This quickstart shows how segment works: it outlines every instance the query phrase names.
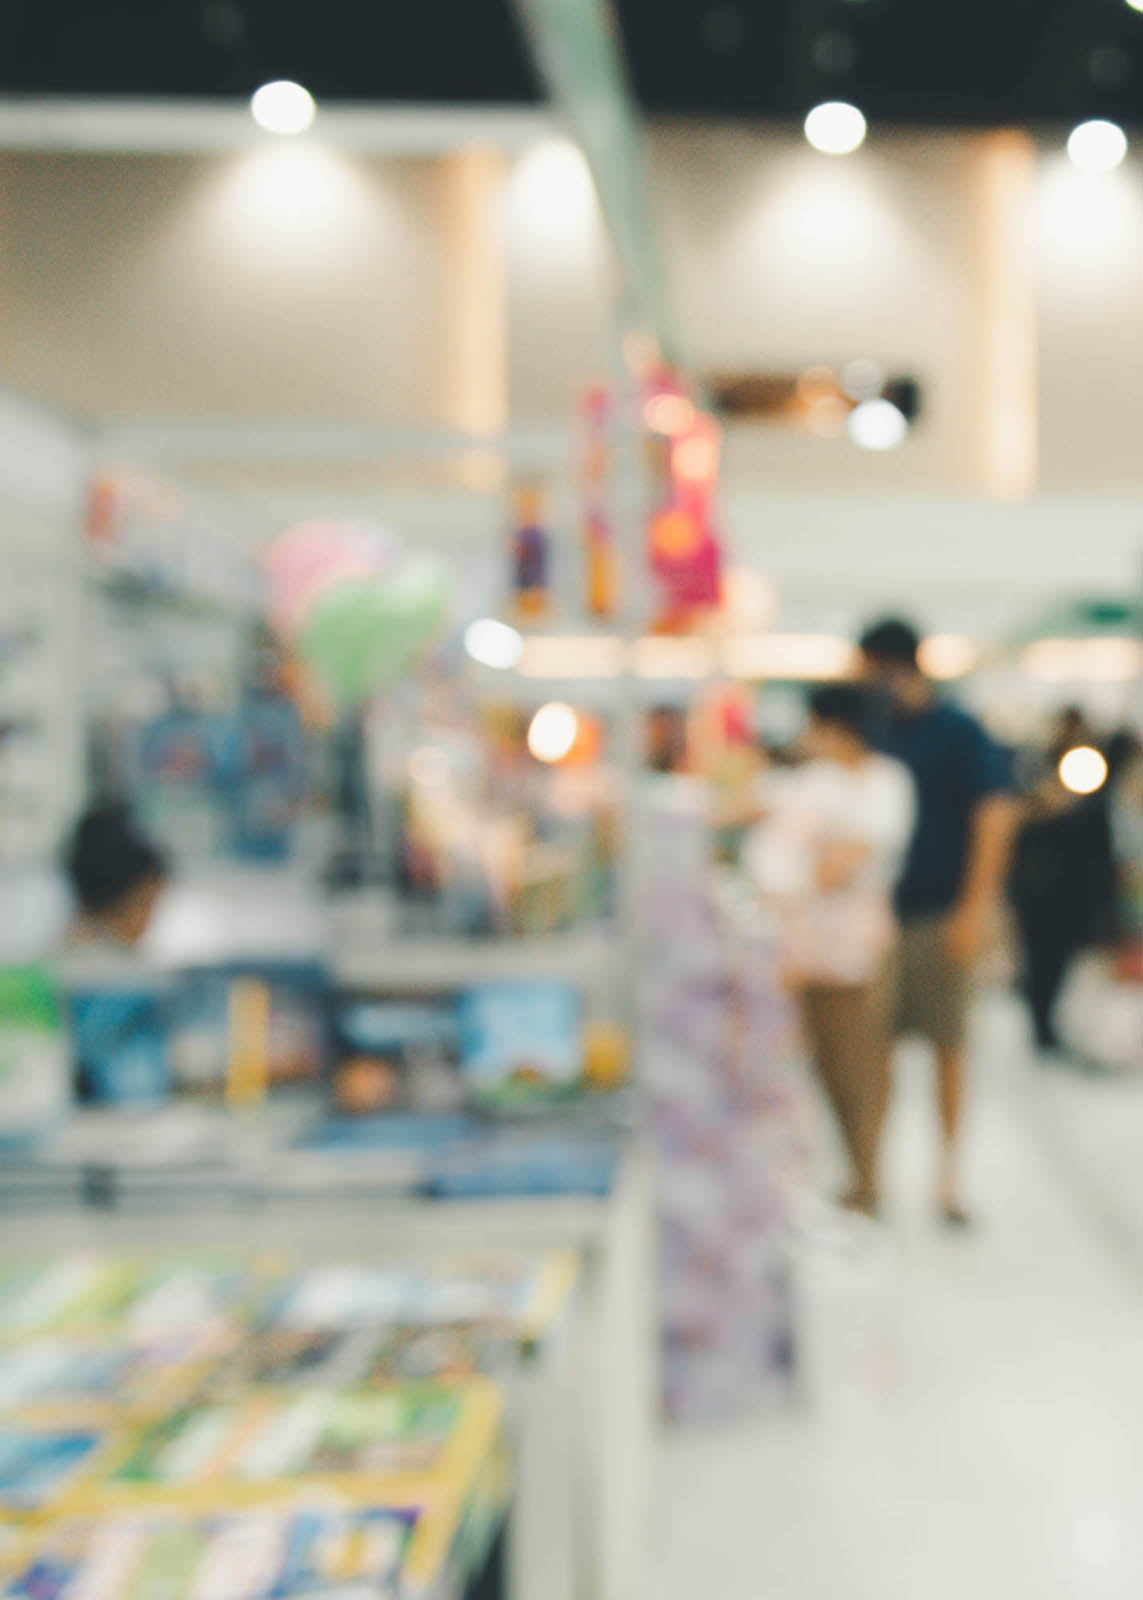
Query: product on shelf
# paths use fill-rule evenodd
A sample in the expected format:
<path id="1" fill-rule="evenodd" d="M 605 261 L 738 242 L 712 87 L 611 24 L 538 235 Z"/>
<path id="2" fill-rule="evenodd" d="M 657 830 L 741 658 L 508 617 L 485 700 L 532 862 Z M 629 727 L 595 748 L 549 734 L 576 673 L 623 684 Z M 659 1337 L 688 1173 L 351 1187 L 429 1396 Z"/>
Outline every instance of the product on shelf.
<path id="1" fill-rule="evenodd" d="M 75 1518 L 55 1524 L 29 1540 L 7 1583 L 0 1582 L 1 1600 L 64 1600 L 81 1594 L 95 1600 L 212 1600 L 301 1600 L 319 1595 L 369 1596 L 371 1600 L 397 1600 L 402 1567 L 417 1517 L 394 1509 L 322 1503 L 199 1516 L 169 1512 L 127 1512 L 102 1518 Z"/>
<path id="2" fill-rule="evenodd" d="M 333 1096 L 338 1111 L 350 1115 L 368 1115 L 398 1109 L 437 1111 L 455 1109 L 464 1097 L 457 1070 L 458 1032 L 455 1000 L 452 996 L 434 997 L 360 992 L 335 995 L 333 1010 Z"/>
<path id="3" fill-rule="evenodd" d="M 164 987 L 143 977 L 130 980 L 111 980 L 101 985 L 70 986 L 67 996 L 77 1097 L 83 1103 L 98 1105 L 158 1105 L 170 1096 L 172 1085 L 166 994 Z"/>
<path id="4" fill-rule="evenodd" d="M 108 1447 L 108 1435 L 97 1430 L 0 1422 L 0 1513 L 11 1515 L 46 1511 L 58 1504 L 86 1473 L 93 1469 L 101 1452 Z"/>
<path id="5" fill-rule="evenodd" d="M 493 1109 L 513 1110 L 572 1091 L 581 1083 L 584 1065 L 582 1003 L 577 989 L 561 982 L 533 981 L 486 984 L 469 989 L 461 1000 L 460 1029 L 462 1070 L 474 1100 Z"/>
<path id="6" fill-rule="evenodd" d="M 175 1088 L 193 1096 L 223 1096 L 233 1105 L 255 1104 L 271 1091 L 321 1082 L 329 1053 L 328 985 L 324 969 L 312 963 L 245 963 L 241 965 L 188 970 L 177 981 L 170 1000 L 170 1052 Z"/>
<path id="7" fill-rule="evenodd" d="M 65 1112 L 69 1100 L 70 1082 L 69 1056 L 57 986 L 49 971 L 38 967 L 0 968 L 0 1144 L 37 1137 Z"/>
<path id="8" fill-rule="evenodd" d="M 56 1335 L 0 1347 L 0 1414 L 36 1421 L 104 1423 L 140 1412 L 154 1411 L 186 1394 L 202 1373 L 219 1341 L 208 1333 L 188 1332 L 119 1338 L 106 1335 Z"/>

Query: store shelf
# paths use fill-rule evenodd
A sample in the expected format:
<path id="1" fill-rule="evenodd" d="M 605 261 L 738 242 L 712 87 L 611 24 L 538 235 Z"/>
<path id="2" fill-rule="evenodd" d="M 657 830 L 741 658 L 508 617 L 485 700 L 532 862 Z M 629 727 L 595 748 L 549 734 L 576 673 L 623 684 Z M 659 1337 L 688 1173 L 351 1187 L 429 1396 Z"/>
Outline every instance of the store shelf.
<path id="1" fill-rule="evenodd" d="M 413 940 L 344 946 L 334 955 L 333 968 L 337 981 L 356 988 L 389 987 L 405 990 L 442 990 L 492 982 L 549 978 L 575 982 L 587 987 L 602 980 L 617 961 L 617 941 L 612 934 L 599 932 L 529 940 Z"/>

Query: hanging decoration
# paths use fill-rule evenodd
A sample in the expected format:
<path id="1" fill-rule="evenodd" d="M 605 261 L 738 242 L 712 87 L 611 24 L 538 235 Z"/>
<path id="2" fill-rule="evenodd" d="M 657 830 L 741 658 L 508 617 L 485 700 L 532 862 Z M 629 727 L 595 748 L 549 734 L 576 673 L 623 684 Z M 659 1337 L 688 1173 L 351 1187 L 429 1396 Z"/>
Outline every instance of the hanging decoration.
<path id="1" fill-rule="evenodd" d="M 691 628 L 702 613 L 719 608 L 722 598 L 722 551 L 715 525 L 715 503 L 720 463 L 720 434 L 714 419 L 697 408 L 671 374 L 662 374 L 654 380 L 645 398 L 644 409 L 653 468 L 660 487 L 658 503 L 650 519 L 648 537 L 650 570 L 657 589 L 658 607 L 654 625 L 659 632 L 681 632 Z"/>
<path id="2" fill-rule="evenodd" d="M 606 388 L 598 387 L 587 391 L 581 409 L 583 440 L 583 525 L 585 572 L 585 602 L 587 613 L 598 620 L 609 620 L 616 614 L 618 595 L 618 578 L 614 531 L 610 515 L 611 459 L 609 432 L 613 404 L 611 394 Z"/>
<path id="3" fill-rule="evenodd" d="M 551 608 L 551 542 L 546 526 L 546 496 L 543 486 L 538 481 L 531 480 L 518 483 L 513 495 L 512 588 L 517 618 L 522 621 L 538 621 L 547 616 Z"/>
<path id="4" fill-rule="evenodd" d="M 356 708 L 403 677 L 417 654 L 445 622 L 451 591 L 445 569 L 432 557 L 408 554 L 392 536 L 372 525 L 353 522 L 323 521 L 307 523 L 289 531 L 272 547 L 267 558 L 271 616 L 277 629 L 341 707 Z"/>

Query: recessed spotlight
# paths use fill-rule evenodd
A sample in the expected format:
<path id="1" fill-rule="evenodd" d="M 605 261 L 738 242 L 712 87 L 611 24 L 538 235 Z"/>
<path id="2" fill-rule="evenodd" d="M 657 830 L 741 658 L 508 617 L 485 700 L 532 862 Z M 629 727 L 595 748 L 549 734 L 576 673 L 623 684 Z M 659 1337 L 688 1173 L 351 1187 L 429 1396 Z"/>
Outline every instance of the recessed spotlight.
<path id="1" fill-rule="evenodd" d="M 1079 170 L 1096 173 L 1110 173 L 1121 165 L 1128 153 L 1128 142 L 1125 132 L 1115 123 L 1102 119 L 1093 119 L 1078 125 L 1068 138 L 1067 151 L 1072 162 Z"/>
<path id="2" fill-rule="evenodd" d="M 251 111 L 255 121 L 265 131 L 284 136 L 298 135 L 308 130 L 314 123 L 317 108 L 312 95 L 300 84 L 287 80 L 278 80 L 262 86 L 251 98 Z"/>
<path id="3" fill-rule="evenodd" d="M 898 448 L 908 435 L 908 423 L 903 413 L 889 401 L 882 399 L 872 399 L 859 404 L 850 414 L 848 428 L 850 438 L 859 448 L 879 452 L 886 452 Z"/>
<path id="4" fill-rule="evenodd" d="M 846 155 L 858 149 L 866 139 L 867 125 L 864 115 L 857 107 L 843 101 L 833 101 L 817 105 L 808 115 L 805 122 L 805 134 L 808 141 L 819 152 L 834 155 Z"/>

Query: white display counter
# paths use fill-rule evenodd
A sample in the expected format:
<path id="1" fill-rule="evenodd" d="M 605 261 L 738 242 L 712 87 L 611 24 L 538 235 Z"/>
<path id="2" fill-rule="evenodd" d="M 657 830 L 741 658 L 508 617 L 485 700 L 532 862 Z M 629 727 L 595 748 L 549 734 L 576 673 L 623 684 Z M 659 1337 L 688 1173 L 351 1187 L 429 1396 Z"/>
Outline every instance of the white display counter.
<path id="1" fill-rule="evenodd" d="M 203 1189 L 157 1209 L 105 1211 L 72 1207 L 8 1217 L 7 1243 L 20 1250 L 172 1251 L 180 1248 L 278 1250 L 295 1259 L 417 1260 L 493 1250 L 573 1248 L 581 1254 L 584 1275 L 571 1313 L 525 1368 L 513 1399 L 519 1464 L 509 1550 L 510 1591 L 515 1600 L 632 1600 L 644 1554 L 657 1410 L 657 1329 L 652 1297 L 653 1232 L 650 1167 L 645 1152 L 635 1143 L 626 1154 L 613 1193 L 607 1200 L 549 1199 L 447 1202 L 320 1195 L 247 1207 L 219 1204 Z"/>

